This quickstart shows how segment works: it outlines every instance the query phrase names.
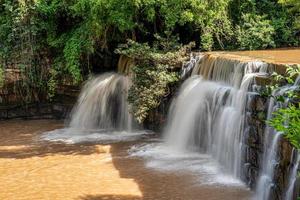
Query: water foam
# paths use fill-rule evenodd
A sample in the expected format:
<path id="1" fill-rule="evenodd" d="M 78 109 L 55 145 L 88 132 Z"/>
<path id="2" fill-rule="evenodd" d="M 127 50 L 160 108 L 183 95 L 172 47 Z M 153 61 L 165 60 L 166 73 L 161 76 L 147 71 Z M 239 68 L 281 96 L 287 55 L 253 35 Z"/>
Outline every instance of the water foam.
<path id="1" fill-rule="evenodd" d="M 133 131 L 129 132 L 125 131 L 103 130 L 105 129 L 99 130 L 86 130 L 70 128 L 65 128 L 63 129 L 57 129 L 53 131 L 46 132 L 42 134 L 41 139 L 44 140 L 54 142 L 62 142 L 68 144 L 73 144 L 90 142 L 104 144 L 122 142 L 134 141 L 142 138 L 153 133 L 145 131 Z"/>
<path id="2" fill-rule="evenodd" d="M 132 146 L 129 152 L 130 156 L 139 157 L 143 157 L 146 161 L 146 167 L 157 170 L 170 172 L 183 173 L 191 173 L 195 178 L 196 183 L 202 185 L 218 185 L 234 187 L 244 187 L 244 184 L 239 180 L 233 177 L 229 174 L 224 173 L 224 169 L 209 155 L 191 151 L 179 151 L 169 146 L 162 142 L 150 142 L 152 143 L 140 144 Z"/>
<path id="3" fill-rule="evenodd" d="M 139 139 L 144 135 L 149 133 L 142 131 L 132 130 L 137 127 L 129 111 L 129 106 L 127 100 L 128 92 L 130 81 L 128 77 L 114 73 L 107 73 L 91 78 L 83 87 L 76 104 L 71 111 L 69 123 L 68 121 L 66 128 L 52 131 L 43 134 L 41 139 L 56 142 L 62 142 L 70 144 L 88 142 L 107 143 L 111 143 L 123 141 L 131 141 Z"/>

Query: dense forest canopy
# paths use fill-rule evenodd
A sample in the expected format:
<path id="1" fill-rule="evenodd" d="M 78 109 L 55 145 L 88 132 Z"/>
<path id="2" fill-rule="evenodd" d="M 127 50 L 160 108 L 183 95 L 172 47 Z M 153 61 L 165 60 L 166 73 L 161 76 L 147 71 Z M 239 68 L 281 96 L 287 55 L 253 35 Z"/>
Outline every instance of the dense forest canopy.
<path id="1" fill-rule="evenodd" d="M 119 54 L 134 59 L 135 66 L 130 70 L 136 75 L 132 77 L 132 85 L 128 94 L 128 100 L 132 107 L 132 111 L 137 121 L 141 123 L 149 117 L 149 112 L 159 106 L 161 102 L 170 92 L 170 88 L 175 87 L 179 80 L 179 76 L 174 67 L 180 65 L 184 59 L 188 59 L 191 49 L 204 51 L 219 50 L 250 50 L 287 47 L 299 47 L 300 41 L 300 0 L 0 0 L 0 88 L 5 86 L 4 77 L 6 68 L 15 68 L 21 74 L 19 79 L 13 87 L 8 86 L 16 96 L 21 96 L 25 104 L 29 103 L 53 100 L 59 85 L 78 85 L 88 78 L 91 73 L 104 71 L 104 61 L 109 56 L 117 61 Z M 268 122 L 272 126 L 278 130 L 284 132 L 286 137 L 298 148 L 300 148 L 299 125 L 299 104 L 278 111 L 275 115 L 274 119 Z M 109 70 L 117 68 L 112 62 Z M 290 122 L 289 126 L 285 126 L 287 117 Z M 0 105 L 4 102 L 0 96 Z M 295 73 L 289 77 L 291 81 Z M 299 99 L 298 92 L 295 98 Z"/>
<path id="2" fill-rule="evenodd" d="M 215 1 L 205 0 L 76 0 L 1 0 L 0 9 L 0 48 L 1 68 L 13 65 L 17 67 L 26 74 L 26 86 L 39 92 L 46 91 L 51 95 L 58 81 L 66 80 L 74 84 L 81 82 L 92 70 L 93 64 L 108 54 L 113 54 L 117 47 L 129 39 L 141 43 L 148 42 L 151 46 L 155 39 L 155 35 L 165 38 L 170 38 L 175 35 L 179 37 L 179 42 L 185 44 L 195 41 L 197 49 L 204 50 L 237 49 L 256 49 L 297 46 L 299 45 L 300 18 L 300 5 L 298 0 L 221 0 Z"/>

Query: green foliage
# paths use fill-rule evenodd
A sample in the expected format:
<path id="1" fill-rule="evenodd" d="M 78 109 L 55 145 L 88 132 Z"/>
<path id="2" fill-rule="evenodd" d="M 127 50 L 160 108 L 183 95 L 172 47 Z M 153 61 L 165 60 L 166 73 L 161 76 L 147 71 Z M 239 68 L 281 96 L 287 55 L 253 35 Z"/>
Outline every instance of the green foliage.
<path id="1" fill-rule="evenodd" d="M 5 80 L 4 74 L 5 76 L 4 71 L 4 70 L 2 66 L 0 64 L 0 88 L 3 87 L 4 83 L 4 78 Z"/>
<path id="2" fill-rule="evenodd" d="M 299 13 L 300 9 L 300 2 L 297 0 L 279 0 L 279 3 L 281 3 L 287 6 L 292 10 L 294 11 L 298 11 Z"/>
<path id="3" fill-rule="evenodd" d="M 237 40 L 239 44 L 241 49 L 248 49 L 252 50 L 257 49 L 261 49 L 269 47 L 275 47 L 275 43 L 273 37 L 275 32 L 270 20 L 266 20 L 264 17 L 257 15 L 250 14 L 246 14 L 242 16 L 243 22 L 242 26 L 237 26 Z"/>
<path id="4" fill-rule="evenodd" d="M 132 69 L 135 76 L 133 81 L 133 85 L 129 91 L 129 103 L 131 103 L 134 115 L 138 122 L 141 123 L 146 119 L 150 111 L 158 107 L 162 98 L 167 95 L 168 91 L 168 85 L 177 81 L 178 81 L 178 75 L 173 72 L 168 72 L 168 67 L 170 66 L 164 65 L 151 66 L 147 65 L 140 65 L 136 66 Z"/>
<path id="5" fill-rule="evenodd" d="M 57 86 L 57 78 L 58 74 L 57 70 L 55 70 L 54 68 L 50 70 L 50 77 L 47 83 L 48 91 L 48 96 L 50 101 L 54 99 L 53 98 L 55 95 L 56 90 Z"/>
<path id="6" fill-rule="evenodd" d="M 286 73 L 285 75 L 282 75 L 275 72 L 272 74 L 273 82 L 271 85 L 267 86 L 267 90 L 266 88 L 267 93 L 266 94 L 271 97 L 276 99 L 278 101 L 284 102 L 285 98 L 293 99 L 298 97 L 296 92 L 294 92 L 298 90 L 289 90 L 285 91 L 282 95 L 278 96 L 272 96 L 272 91 L 274 91 L 278 89 L 282 85 L 287 85 L 285 84 L 293 85 L 296 77 L 300 75 L 300 65 L 296 65 L 294 66 L 287 66 Z"/>
<path id="7" fill-rule="evenodd" d="M 287 7 L 288 10 L 290 14 L 294 16 L 295 20 L 293 21 L 293 25 L 296 30 L 300 31 L 300 1 L 298 0 L 279 0 L 280 3 Z"/>
<path id="8" fill-rule="evenodd" d="M 273 114 L 273 118 L 268 122 L 270 126 L 274 127 L 277 131 L 280 131 L 284 133 L 285 138 L 287 138 L 291 143 L 293 145 L 297 148 L 300 149 L 300 110 L 299 105 L 295 106 L 296 105 L 291 105 L 287 108 L 284 108 L 280 109 Z"/>
<path id="9" fill-rule="evenodd" d="M 300 103 L 296 104 L 289 103 L 288 108 L 281 108 L 273 113 L 273 117 L 267 123 L 278 131 L 283 132 L 285 137 L 297 148 L 300 149 Z M 295 78 L 300 77 L 300 65 L 296 66 L 288 66 L 285 77 L 274 72 L 273 76 L 275 81 L 269 90 L 272 91 L 276 90 L 283 84 L 287 84 L 294 85 Z M 298 101 L 299 103 L 300 96 L 299 94 L 300 90 L 300 86 L 298 85 L 292 90 L 288 90 L 280 96 L 273 96 L 276 100 L 284 102 L 286 98 Z"/>
<path id="10" fill-rule="evenodd" d="M 5 64 L 5 67 L 17 67 L 21 70 L 22 76 L 21 74 L 22 79 L 15 89 L 23 98 L 23 102 L 29 102 L 33 100 L 39 100 L 43 93 L 44 93 L 46 84 L 45 79 L 47 76 L 47 70 L 41 66 L 46 62 L 41 57 L 45 52 L 42 48 L 42 38 L 39 32 L 40 30 L 40 21 L 37 15 L 36 8 L 36 3 L 33 1 L 14 1 L 2 0 L 0 7 L 0 46 L 4 46 L 0 50 L 0 57 L 1 63 Z"/>
<path id="11" fill-rule="evenodd" d="M 141 123 L 146 119 L 150 111 L 158 107 L 162 98 L 168 95 L 170 91 L 169 86 L 175 83 L 179 80 L 178 74 L 173 69 L 181 64 L 183 60 L 187 58 L 189 50 L 191 49 L 192 44 L 186 46 L 182 46 L 168 40 L 157 37 L 158 41 L 151 47 L 146 43 L 142 44 L 129 40 L 127 44 L 121 46 L 116 52 L 134 59 L 136 65 L 132 68 L 133 76 L 132 81 L 133 83 L 129 91 L 128 100 L 132 106 L 132 110 L 137 121 Z"/>
<path id="12" fill-rule="evenodd" d="M 249 16 L 256 21 L 264 21 L 265 26 L 274 28 L 274 32 L 271 39 L 273 40 L 276 47 L 297 46 L 300 40 L 295 37 L 295 33 L 300 30 L 296 25 L 299 20 L 299 12 L 291 11 L 289 6 L 285 4 L 280 3 L 276 0 L 275 1 L 271 0 L 257 1 L 259 0 L 232 0 L 230 4 L 230 17 L 231 15 L 233 25 L 235 29 L 239 29 L 239 27 L 243 27 L 245 20 L 245 15 Z M 233 46 L 233 48 L 240 47 L 240 43 L 239 46 Z M 260 48 L 265 48 L 260 45 L 259 49 Z M 269 19 L 269 22 L 265 21 Z M 233 37 L 233 42 L 235 39 Z"/>
<path id="13" fill-rule="evenodd" d="M 262 1 L 254 0 L 220 0 L 216 1 L 208 0 L 130 0 L 34 0 L 22 1 L 0 0 L 0 61 L 6 65 L 20 68 L 26 78 L 19 90 L 28 90 L 27 94 L 36 93 L 35 97 L 44 94 L 53 95 L 52 86 L 54 82 L 58 84 L 66 80 L 73 84 L 78 84 L 86 78 L 91 69 L 90 65 L 99 61 L 105 56 L 104 52 L 111 54 L 118 45 L 132 39 L 140 43 L 147 42 L 152 45 L 155 40 L 154 34 L 158 34 L 170 39 L 172 35 L 179 35 L 181 44 L 196 40 L 197 48 L 204 50 L 233 49 L 253 49 L 275 47 L 296 46 L 300 41 L 294 36 L 299 29 L 299 4 L 297 0 L 266 0 Z M 51 73 L 55 70 L 55 76 Z"/>

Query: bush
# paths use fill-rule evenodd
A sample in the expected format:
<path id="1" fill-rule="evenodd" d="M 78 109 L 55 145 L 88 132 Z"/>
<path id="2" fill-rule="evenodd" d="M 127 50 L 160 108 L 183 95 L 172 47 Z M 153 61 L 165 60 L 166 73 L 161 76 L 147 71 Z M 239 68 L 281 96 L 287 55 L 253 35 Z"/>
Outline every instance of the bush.
<path id="1" fill-rule="evenodd" d="M 135 66 L 131 69 L 133 73 L 132 81 L 132 85 L 129 91 L 128 98 L 130 104 L 131 104 L 133 113 L 138 122 L 141 123 L 146 119 L 150 111 L 158 107 L 162 98 L 168 95 L 170 90 L 169 88 L 170 84 L 176 83 L 179 79 L 178 74 L 174 71 L 174 67 L 180 66 L 184 60 L 188 58 L 192 44 L 186 46 L 182 46 L 168 40 L 157 37 L 158 41 L 152 46 L 146 43 L 142 44 L 129 40 L 127 44 L 119 47 L 116 51 L 118 53 L 134 59 Z"/>
<path id="2" fill-rule="evenodd" d="M 279 101 L 283 102 L 288 98 L 293 101 L 285 108 L 281 108 L 274 112 L 272 118 L 267 123 L 278 131 L 283 132 L 284 136 L 297 148 L 300 149 L 300 103 L 295 103 L 294 101 L 299 102 L 300 97 L 299 95 L 300 89 L 300 85 L 298 85 L 292 90 L 288 90 L 280 96 L 271 97 Z M 279 85 L 283 83 L 286 84 L 294 85 L 295 81 L 294 81 L 296 77 L 300 77 L 300 65 L 293 67 L 288 67 L 286 74 L 288 76 L 283 76 L 275 73 L 274 76 L 275 83 L 271 86 L 271 90 L 275 90 L 279 88 Z"/>
<path id="3" fill-rule="evenodd" d="M 284 108 L 280 109 L 274 113 L 273 112 L 273 117 L 268 123 L 268 124 L 276 129 L 276 130 L 284 133 L 285 138 L 287 138 L 291 143 L 293 145 L 297 148 L 300 149 L 300 104 L 296 105 L 298 106 L 292 105 L 291 104 L 288 108 Z"/>
<path id="4" fill-rule="evenodd" d="M 266 19 L 262 16 L 251 14 L 246 14 L 242 16 L 243 22 L 242 26 L 237 26 L 236 32 L 237 34 L 237 39 L 239 46 L 240 49 L 248 49 L 252 50 L 257 49 L 261 49 L 269 47 L 275 47 L 274 39 L 273 38 L 274 32 L 274 28 L 271 24 L 271 21 Z"/>

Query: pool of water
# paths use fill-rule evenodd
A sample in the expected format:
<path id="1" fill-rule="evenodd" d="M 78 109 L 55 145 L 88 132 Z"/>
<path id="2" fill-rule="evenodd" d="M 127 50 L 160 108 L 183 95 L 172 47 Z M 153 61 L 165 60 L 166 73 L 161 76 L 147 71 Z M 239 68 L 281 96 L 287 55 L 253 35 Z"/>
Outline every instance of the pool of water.
<path id="1" fill-rule="evenodd" d="M 251 199 L 252 193 L 244 186 L 235 180 L 221 174 L 222 169 L 217 167 L 211 158 L 204 155 L 196 154 L 179 155 L 174 157 L 167 156 L 167 151 L 162 147 L 159 139 L 155 138 L 152 134 L 140 137 L 135 134 L 123 138 L 119 136 L 112 138 L 105 142 L 101 142 L 101 133 L 88 134 L 87 141 L 82 134 L 79 141 L 61 137 L 56 129 L 61 130 L 64 124 L 60 121 L 43 120 L 33 121 L 19 121 L 6 121 L 0 122 L 0 199 L 28 200 L 55 199 L 70 199 L 83 200 L 114 199 L 127 200 L 131 199 L 168 200 L 172 199 L 189 200 L 242 200 Z M 95 142 L 90 138 L 98 138 Z M 114 132 L 114 136 L 119 135 Z"/>

